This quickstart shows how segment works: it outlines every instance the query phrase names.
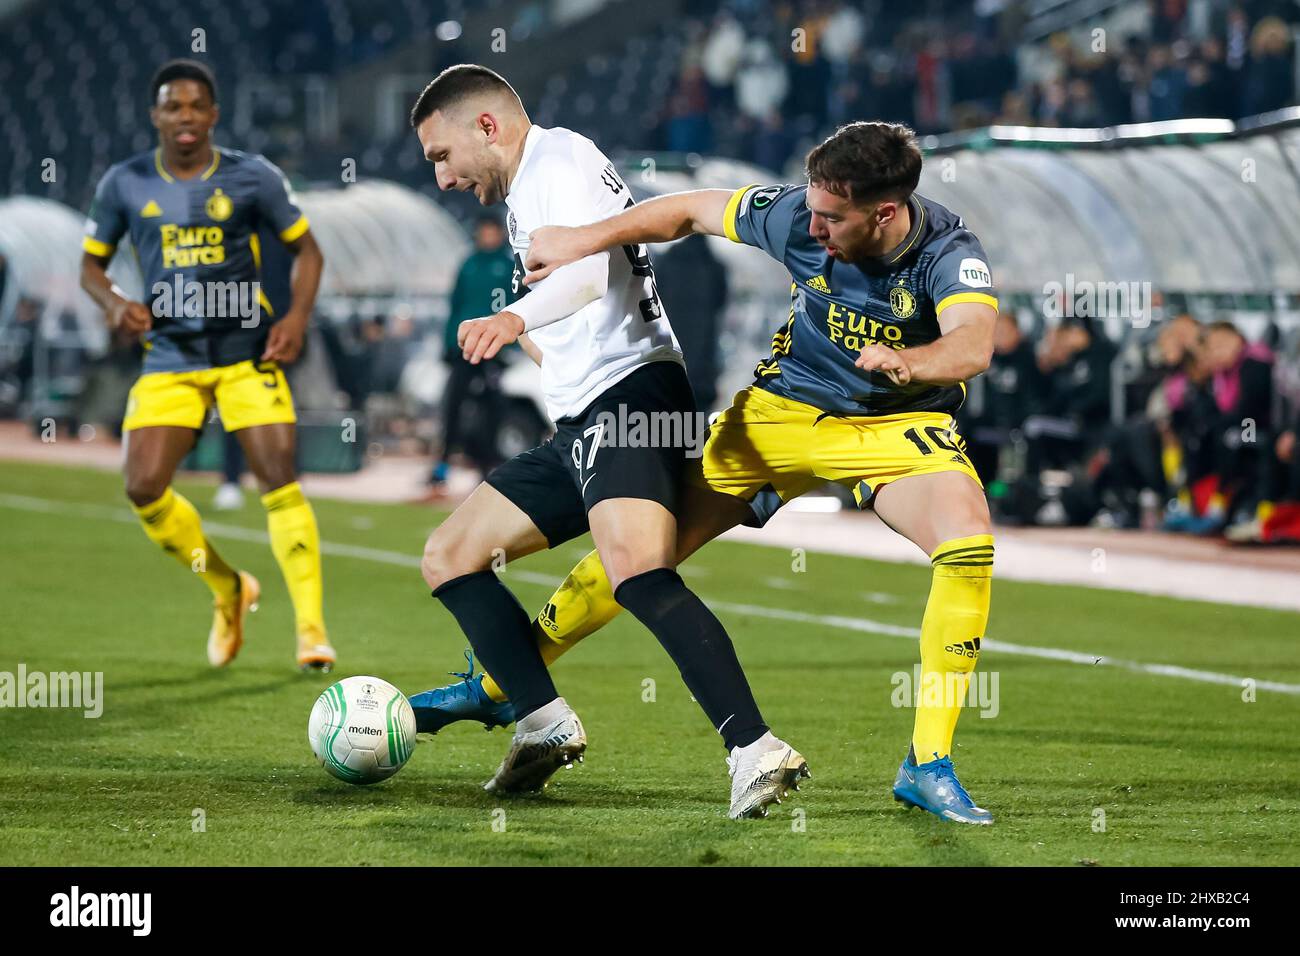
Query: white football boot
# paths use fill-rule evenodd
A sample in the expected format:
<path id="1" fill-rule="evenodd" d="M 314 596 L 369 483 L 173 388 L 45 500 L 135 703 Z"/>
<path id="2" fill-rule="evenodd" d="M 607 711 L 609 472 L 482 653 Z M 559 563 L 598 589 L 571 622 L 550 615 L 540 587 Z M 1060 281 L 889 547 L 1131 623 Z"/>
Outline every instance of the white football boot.
<path id="1" fill-rule="evenodd" d="M 585 731 L 577 715 L 560 696 L 516 723 L 516 729 L 507 754 L 493 777 L 483 786 L 486 791 L 501 793 L 518 793 L 542 790 L 559 767 L 571 769 L 574 761 L 582 762 L 587 743 Z"/>
<path id="2" fill-rule="evenodd" d="M 798 790 L 799 779 L 811 777 L 806 760 L 796 751 L 769 731 L 751 745 L 734 748 L 727 762 L 732 782 L 729 818 L 734 819 L 767 817 L 769 804 L 779 804 L 789 789 Z"/>

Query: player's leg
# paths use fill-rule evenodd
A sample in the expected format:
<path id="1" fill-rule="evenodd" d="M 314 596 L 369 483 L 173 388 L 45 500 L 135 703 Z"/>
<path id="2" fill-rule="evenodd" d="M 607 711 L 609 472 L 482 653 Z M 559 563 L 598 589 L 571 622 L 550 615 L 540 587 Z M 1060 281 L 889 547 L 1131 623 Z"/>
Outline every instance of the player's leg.
<path id="1" fill-rule="evenodd" d="M 273 553 L 280 568 L 294 609 L 297 665 L 304 670 L 330 671 L 337 656 L 328 639 L 323 613 L 323 588 L 319 531 L 315 515 L 299 484 L 296 465 L 296 420 L 292 396 L 284 374 L 277 364 L 248 361 L 216 369 L 215 395 L 225 429 L 236 434 L 250 470 L 258 481 Z"/>
<path id="2" fill-rule="evenodd" d="M 540 653 L 548 666 L 586 637 L 602 628 L 622 611 L 597 550 L 593 550 L 577 563 L 534 618 L 533 627 Z M 688 482 L 683 487 L 673 567 L 680 564 L 705 544 L 732 528 L 750 520 L 754 510 L 743 499 Z M 509 698 L 490 675 L 485 673 L 480 686 L 491 700 L 502 703 Z"/>
<path id="3" fill-rule="evenodd" d="M 512 593 L 501 582 L 492 566 L 499 556 L 509 561 L 548 547 L 548 535 L 527 510 L 531 494 L 542 490 L 548 471 L 560 480 L 552 482 L 552 498 L 572 498 L 571 510 L 580 514 L 580 501 L 564 480 L 568 476 L 536 449 L 503 466 L 506 492 L 484 482 L 429 537 L 421 564 L 422 573 L 432 592 L 456 619 L 474 651 L 510 693 L 516 713 L 516 731 L 505 759 L 485 789 L 506 792 L 540 789 L 555 770 L 581 757 L 586 745 L 586 735 L 577 716 L 557 692 L 534 641 L 529 617 Z M 413 698 L 418 720 L 426 702 Z M 513 491 L 519 502 L 506 496 Z"/>
<path id="4" fill-rule="evenodd" d="M 267 525 L 272 551 L 281 570 L 294 610 L 298 666 L 303 669 L 331 670 L 337 655 L 328 640 L 323 613 L 323 582 L 318 524 L 312 507 L 299 484 L 295 462 L 296 442 L 296 424 L 283 422 L 251 426 L 235 431 L 251 471 L 257 479 L 267 517 Z"/>
<path id="5" fill-rule="evenodd" d="M 947 818 L 972 823 L 990 823 L 991 815 L 975 806 L 957 781 L 950 758 L 952 734 L 978 654 L 988 616 L 994 543 L 986 498 L 950 414 L 919 412 L 864 419 L 824 419 L 812 429 L 816 473 L 851 488 L 861 508 L 873 507 L 885 523 L 923 549 L 933 559 L 932 585 L 921 629 L 921 685 L 916 690 L 914 739 L 895 783 L 894 796 Z"/>
<path id="6" fill-rule="evenodd" d="M 747 387 L 736 395 L 732 404 L 711 427 L 700 458 L 687 460 L 680 490 L 676 563 L 680 564 L 703 545 L 733 527 L 744 524 L 761 527 L 782 504 L 822 482 L 806 473 L 806 457 L 816 410 L 798 403 L 784 402 L 761 390 Z M 537 615 L 534 628 L 544 658 L 549 664 L 589 634 L 601 628 L 621 611 L 597 552 L 593 551 L 579 562 Z M 479 685 L 489 699 L 500 702 L 507 698 L 491 678 L 483 674 Z"/>
<path id="7" fill-rule="evenodd" d="M 592 551 L 582 559 L 545 603 L 532 624 L 535 644 L 547 668 L 589 634 L 596 632 L 621 612 L 597 550 Z M 474 675 L 472 658 L 467 672 L 450 672 L 462 680 L 411 696 L 419 730 L 423 733 L 436 733 L 444 727 L 461 720 L 478 720 L 488 729 L 513 723 L 515 713 L 506 693 L 488 671 Z M 688 484 L 682 488 L 683 502 L 678 528 L 676 560 L 678 564 L 713 538 L 753 517 L 755 512 L 744 500 Z"/>
<path id="8" fill-rule="evenodd" d="M 125 490 L 148 536 L 201 579 L 214 594 L 214 613 L 207 646 L 209 662 L 221 667 L 234 658 L 242 643 L 244 619 L 256 606 L 259 587 L 252 575 L 234 570 L 205 536 L 197 509 L 170 485 L 177 467 L 193 446 L 211 400 L 208 372 L 180 373 L 164 372 L 142 374 L 131 390 L 123 427 L 126 434 Z"/>
<path id="9" fill-rule="evenodd" d="M 126 433 L 126 454 L 125 477 L 126 493 L 147 535 L 180 563 L 195 573 L 210 589 L 217 600 L 229 600 L 239 588 L 237 573 L 223 559 L 204 534 L 198 512 L 186 498 L 170 486 L 176 469 L 195 444 L 195 429 L 175 426 L 153 426 L 134 429 Z"/>
<path id="10" fill-rule="evenodd" d="M 981 486 L 969 475 L 956 471 L 908 476 L 883 486 L 876 495 L 875 508 L 882 520 L 931 555 L 933 580 L 920 631 L 921 683 L 915 691 L 916 710 L 912 746 L 895 785 L 896 797 L 950 819 L 971 823 L 992 823 L 991 814 L 975 806 L 957 781 L 951 763 L 952 738 L 979 654 L 989 615 L 994 545 L 987 503 Z M 957 800 L 935 799 L 947 789 Z"/>
<path id="11" fill-rule="evenodd" d="M 728 529 L 744 524 L 761 527 L 781 505 L 822 482 L 805 471 L 810 429 L 817 415 L 815 408 L 784 401 L 753 387 L 741 390 L 710 428 L 700 458 L 687 460 L 680 488 L 676 565 Z M 621 610 L 596 550 L 580 561 L 538 614 L 534 626 L 542 653 L 548 664 L 614 618 Z M 507 698 L 486 674 L 481 686 L 493 701 L 503 701 Z"/>
<path id="12" fill-rule="evenodd" d="M 761 714 L 727 631 L 710 609 L 688 588 L 676 570 L 676 521 L 671 511 L 660 501 L 636 498 L 606 498 L 596 503 L 588 513 L 592 534 L 616 600 L 653 633 L 677 665 L 683 680 L 724 742 L 734 774 L 729 816 L 766 816 L 768 804 L 778 800 L 808 772 L 803 757 L 771 733 Z"/>

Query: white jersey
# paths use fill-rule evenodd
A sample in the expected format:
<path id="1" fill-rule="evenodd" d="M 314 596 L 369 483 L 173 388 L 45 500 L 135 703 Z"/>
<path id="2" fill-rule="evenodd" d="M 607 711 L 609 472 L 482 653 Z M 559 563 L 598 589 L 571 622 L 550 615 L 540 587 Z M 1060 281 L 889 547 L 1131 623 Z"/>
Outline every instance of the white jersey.
<path id="1" fill-rule="evenodd" d="M 637 369 L 653 361 L 667 360 L 685 364 L 656 289 L 647 249 L 643 246 L 609 250 L 608 293 L 566 318 L 528 333 L 544 354 L 540 374 L 549 416 L 554 420 L 577 415 L 600 394 Z M 521 282 L 532 230 L 548 225 L 579 226 L 609 218 L 633 204 L 631 193 L 607 158 L 592 141 L 567 129 L 532 126 L 527 134 L 523 154 L 506 202 L 510 210 L 507 225 L 515 260 L 514 292 L 529 291 Z"/>

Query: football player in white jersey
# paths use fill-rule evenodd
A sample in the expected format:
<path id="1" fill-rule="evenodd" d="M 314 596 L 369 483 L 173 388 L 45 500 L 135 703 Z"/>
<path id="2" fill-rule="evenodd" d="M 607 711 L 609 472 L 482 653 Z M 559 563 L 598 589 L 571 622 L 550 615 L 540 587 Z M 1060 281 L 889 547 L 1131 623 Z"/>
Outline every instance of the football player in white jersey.
<path id="1" fill-rule="evenodd" d="M 521 281 L 531 232 L 546 225 L 581 225 L 604 219 L 634 203 L 616 169 L 591 141 L 567 130 L 532 126 L 518 95 L 502 77 L 481 65 L 459 65 L 442 72 L 419 95 L 410 120 L 441 189 L 472 190 L 483 205 L 507 202 L 510 240 L 516 257 L 515 292 L 527 293 L 493 316 L 462 322 L 458 336 L 466 359 L 477 364 L 523 334 L 523 346 L 539 364 L 548 410 L 556 425 L 555 437 L 497 468 L 428 539 L 422 562 L 423 577 L 464 630 L 475 653 L 509 695 L 517 722 L 510 750 L 486 789 L 501 792 L 538 790 L 559 767 L 581 757 L 588 741 L 579 718 L 555 689 L 526 613 L 492 569 L 494 555 L 514 559 L 564 542 L 590 530 L 613 587 L 615 599 L 650 629 L 673 658 L 691 692 L 724 740 L 732 773 L 731 817 L 761 816 L 808 772 L 803 756 L 773 735 L 764 722 L 725 628 L 675 572 L 676 524 L 688 448 L 684 440 L 650 444 L 642 431 L 623 434 L 612 423 L 681 419 L 678 437 L 689 436 L 696 411 L 681 355 L 656 292 L 652 268 L 644 246 L 606 250 L 559 268 L 544 280 L 525 288 Z"/>

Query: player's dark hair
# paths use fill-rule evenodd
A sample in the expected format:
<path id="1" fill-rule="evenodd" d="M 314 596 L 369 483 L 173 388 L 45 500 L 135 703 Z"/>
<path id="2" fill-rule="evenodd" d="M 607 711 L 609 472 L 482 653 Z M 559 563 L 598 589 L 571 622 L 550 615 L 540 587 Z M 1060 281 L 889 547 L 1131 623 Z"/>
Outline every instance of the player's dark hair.
<path id="1" fill-rule="evenodd" d="M 213 102 L 217 101 L 215 74 L 204 64 L 195 59 L 173 59 L 162 65 L 153 76 L 150 87 L 150 106 L 156 104 L 159 91 L 163 85 L 178 79 L 188 79 L 201 83 L 207 87 Z"/>
<path id="2" fill-rule="evenodd" d="M 429 83 L 419 95 L 410 113 L 410 124 L 413 129 L 434 112 L 448 108 L 471 96 L 505 92 L 518 99 L 517 93 L 503 77 L 489 68 L 475 64 L 457 64 L 444 70 Z"/>
<path id="3" fill-rule="evenodd" d="M 810 183 L 856 203 L 866 203 L 887 199 L 906 200 L 918 186 L 922 163 L 922 155 L 912 130 L 905 125 L 880 122 L 855 122 L 841 127 L 831 136 L 810 151 L 806 160 L 806 170 Z"/>

